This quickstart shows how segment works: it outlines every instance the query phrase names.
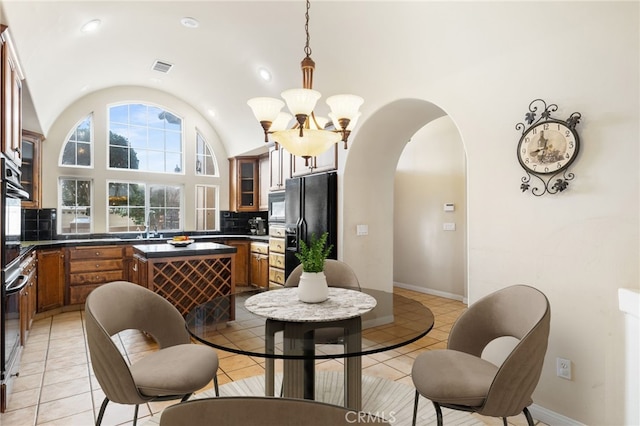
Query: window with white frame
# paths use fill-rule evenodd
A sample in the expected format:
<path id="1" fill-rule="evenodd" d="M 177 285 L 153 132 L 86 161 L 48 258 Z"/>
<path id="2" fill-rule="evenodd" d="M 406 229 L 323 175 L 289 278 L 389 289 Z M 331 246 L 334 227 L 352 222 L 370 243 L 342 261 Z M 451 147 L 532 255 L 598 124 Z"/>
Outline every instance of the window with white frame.
<path id="1" fill-rule="evenodd" d="M 108 207 L 107 232 L 143 232 L 177 231 L 183 229 L 182 218 L 182 203 L 183 193 L 182 186 L 157 184 L 151 184 L 128 182 L 108 182 Z"/>
<path id="2" fill-rule="evenodd" d="M 199 230 L 219 230 L 219 185 L 208 185 L 209 181 L 218 184 L 219 170 L 215 153 L 198 128 L 184 129 L 185 119 L 161 106 L 157 106 L 145 101 L 124 101 L 95 107 L 106 108 L 107 114 L 88 114 L 75 123 L 67 135 L 59 155 L 58 191 L 59 231 L 64 234 L 81 234 L 93 232 L 144 232 L 148 224 L 151 231 L 183 231 L 185 227 L 185 216 L 196 219 L 195 228 Z M 94 176 L 106 176 L 106 208 L 100 199 L 96 210 L 93 185 Z M 200 183 L 195 188 L 195 204 L 185 205 L 185 185 L 193 176 Z M 188 170 L 184 170 L 185 153 L 195 157 L 195 168 L 192 162 Z M 185 145 L 183 139 L 188 133 L 196 145 Z M 72 177 L 63 171 L 65 167 L 74 168 Z M 103 134 L 95 135 L 95 128 L 107 129 Z M 95 155 L 104 160 L 94 161 Z M 149 177 L 141 177 L 147 172 Z"/>
<path id="3" fill-rule="evenodd" d="M 196 185 L 196 230 L 217 230 L 218 228 L 217 222 L 218 214 L 218 187 L 213 185 Z"/>
<path id="4" fill-rule="evenodd" d="M 108 107 L 109 151 L 109 167 L 115 169 L 138 170 L 142 171 L 177 174 L 182 173 L 183 164 L 182 119 L 174 114 L 157 106 L 138 103 L 128 103 Z"/>
<path id="5" fill-rule="evenodd" d="M 62 177 L 58 179 L 60 192 L 59 205 L 61 228 L 61 233 L 72 233 L 77 234 L 90 233 L 92 228 L 91 201 L 92 181 L 87 179 L 69 178 Z"/>
<path id="6" fill-rule="evenodd" d="M 197 175 L 214 176 L 218 175 L 217 171 L 216 160 L 207 142 L 199 132 L 196 132 L 196 168 L 195 172 Z"/>
<path id="7" fill-rule="evenodd" d="M 92 155 L 91 155 L 93 139 L 93 114 L 90 114 L 75 125 L 74 129 L 69 133 L 63 146 L 62 153 L 60 160 L 60 165 L 65 166 L 92 167 Z"/>

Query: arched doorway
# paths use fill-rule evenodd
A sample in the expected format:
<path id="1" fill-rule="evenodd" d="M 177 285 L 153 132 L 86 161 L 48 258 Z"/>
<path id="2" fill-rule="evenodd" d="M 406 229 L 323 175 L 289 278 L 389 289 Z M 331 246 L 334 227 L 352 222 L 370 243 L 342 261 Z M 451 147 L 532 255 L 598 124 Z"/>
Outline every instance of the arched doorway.
<path id="1" fill-rule="evenodd" d="M 382 290 L 391 291 L 393 285 L 394 179 L 398 161 L 407 142 L 425 125 L 446 115 L 445 111 L 433 103 L 418 99 L 401 99 L 388 104 L 379 109 L 368 119 L 362 123 L 352 142 L 343 168 L 339 208 L 341 220 L 340 227 L 342 253 L 340 257 L 354 268 L 363 286 Z M 369 231 L 367 236 L 356 236 L 357 225 L 367 225 Z"/>

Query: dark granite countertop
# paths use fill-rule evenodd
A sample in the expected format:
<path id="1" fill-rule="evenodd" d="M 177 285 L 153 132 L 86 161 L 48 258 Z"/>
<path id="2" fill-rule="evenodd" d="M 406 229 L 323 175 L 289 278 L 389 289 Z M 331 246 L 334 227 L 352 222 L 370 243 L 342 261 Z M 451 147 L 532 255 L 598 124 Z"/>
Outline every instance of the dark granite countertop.
<path id="1" fill-rule="evenodd" d="M 22 255 L 34 248 L 51 248 L 81 246 L 87 246 L 121 244 L 131 244 L 140 245 L 165 243 L 170 238 L 144 238 L 142 239 L 134 237 L 129 238 L 109 237 L 104 237 L 100 238 L 89 238 L 63 239 L 36 241 L 26 241 L 22 242 Z M 232 239 L 237 240 L 243 240 L 269 242 L 269 235 L 227 234 L 211 234 L 209 235 L 192 235 L 189 238 L 197 242 L 209 242 Z"/>
<path id="2" fill-rule="evenodd" d="M 133 246 L 134 252 L 138 253 L 147 258 L 162 258 L 182 256 L 193 256 L 219 254 L 225 254 L 236 253 L 237 249 L 234 247 L 216 243 L 208 242 L 195 242 L 183 247 L 178 247 L 166 242 L 163 244 L 142 244 Z"/>

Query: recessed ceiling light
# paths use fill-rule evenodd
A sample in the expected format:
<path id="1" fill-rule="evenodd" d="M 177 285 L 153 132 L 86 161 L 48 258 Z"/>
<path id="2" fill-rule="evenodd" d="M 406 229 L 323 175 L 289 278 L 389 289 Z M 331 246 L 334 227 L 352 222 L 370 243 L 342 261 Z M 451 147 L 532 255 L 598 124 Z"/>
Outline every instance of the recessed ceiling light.
<path id="1" fill-rule="evenodd" d="M 215 111 L 213 109 L 209 109 L 207 110 L 208 114 L 212 117 L 215 117 L 216 115 Z"/>
<path id="2" fill-rule="evenodd" d="M 86 23 L 81 27 L 81 31 L 84 32 L 92 32 L 96 30 L 101 24 L 101 22 L 99 19 L 95 19 Z"/>
<path id="3" fill-rule="evenodd" d="M 268 82 L 271 81 L 272 77 L 271 73 L 266 69 L 267 68 L 262 67 L 258 70 L 260 76 L 263 80 Z"/>
<path id="4" fill-rule="evenodd" d="M 199 23 L 195 18 L 187 17 L 183 17 L 180 22 L 183 26 L 187 28 L 197 28 L 199 27 Z"/>

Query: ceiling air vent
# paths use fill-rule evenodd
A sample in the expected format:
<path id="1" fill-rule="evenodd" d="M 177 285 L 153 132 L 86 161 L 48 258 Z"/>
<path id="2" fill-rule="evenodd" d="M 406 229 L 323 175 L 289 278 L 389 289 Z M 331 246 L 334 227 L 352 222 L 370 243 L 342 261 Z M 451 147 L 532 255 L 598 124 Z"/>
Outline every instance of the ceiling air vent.
<path id="1" fill-rule="evenodd" d="M 152 68 L 153 70 L 158 71 L 164 73 L 168 73 L 171 69 L 173 66 L 173 64 L 157 60 L 153 64 Z"/>

